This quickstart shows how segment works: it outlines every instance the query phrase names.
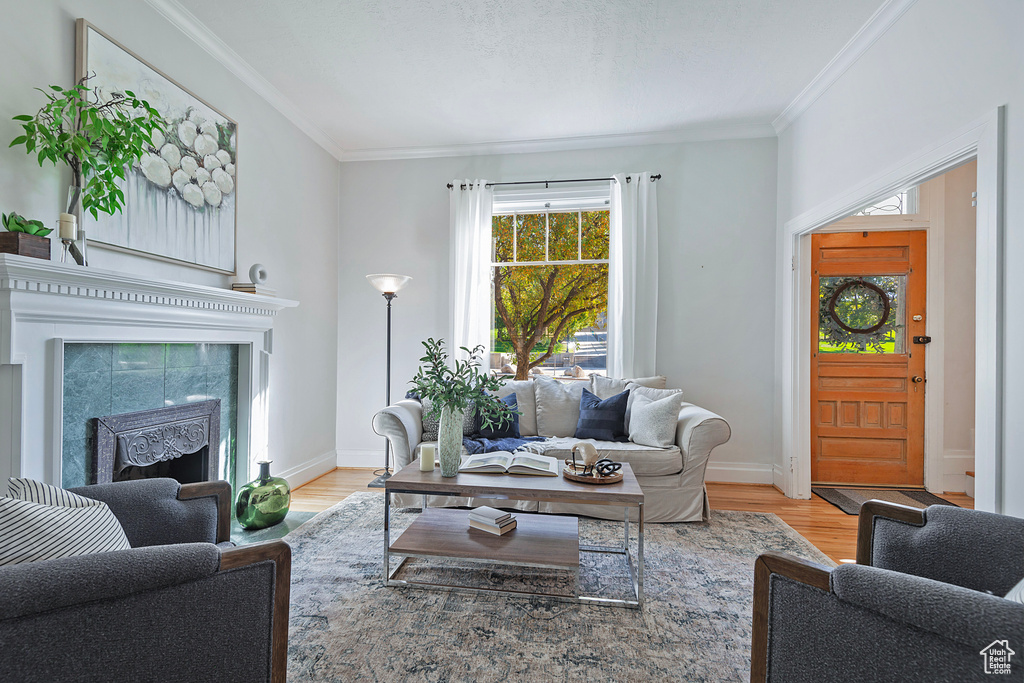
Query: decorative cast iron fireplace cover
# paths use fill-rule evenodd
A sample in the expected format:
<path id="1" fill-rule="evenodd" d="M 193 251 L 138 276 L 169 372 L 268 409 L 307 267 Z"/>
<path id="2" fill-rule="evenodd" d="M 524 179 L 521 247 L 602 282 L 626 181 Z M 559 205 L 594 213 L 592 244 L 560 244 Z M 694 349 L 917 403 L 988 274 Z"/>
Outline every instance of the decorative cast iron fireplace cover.
<path id="1" fill-rule="evenodd" d="M 206 401 L 96 418 L 96 447 L 93 460 L 95 471 L 88 473 L 96 483 L 110 483 L 124 469 L 131 466 L 145 467 L 205 450 L 206 480 L 217 480 L 219 472 L 216 454 L 220 443 L 220 398 Z"/>

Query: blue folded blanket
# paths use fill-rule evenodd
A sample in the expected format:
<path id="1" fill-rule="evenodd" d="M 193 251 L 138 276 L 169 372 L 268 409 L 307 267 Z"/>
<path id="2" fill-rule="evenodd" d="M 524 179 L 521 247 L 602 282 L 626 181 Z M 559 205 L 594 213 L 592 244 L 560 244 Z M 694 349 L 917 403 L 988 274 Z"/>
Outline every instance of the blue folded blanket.
<path id="1" fill-rule="evenodd" d="M 469 454 L 474 455 L 480 453 L 499 451 L 507 451 L 512 452 L 526 444 L 531 442 L 544 441 L 546 437 L 541 437 L 527 437 L 519 438 L 509 437 L 497 439 L 476 438 L 464 437 L 463 444 Z"/>

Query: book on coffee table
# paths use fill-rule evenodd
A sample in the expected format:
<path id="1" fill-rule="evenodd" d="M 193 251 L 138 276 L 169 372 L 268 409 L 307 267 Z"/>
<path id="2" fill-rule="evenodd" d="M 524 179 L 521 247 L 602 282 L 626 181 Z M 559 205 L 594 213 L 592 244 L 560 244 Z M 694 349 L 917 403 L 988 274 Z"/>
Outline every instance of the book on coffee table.
<path id="1" fill-rule="evenodd" d="M 542 476 L 558 476 L 558 462 L 556 458 L 530 453 L 515 454 L 505 451 L 488 452 L 470 456 L 460 467 L 459 472 L 520 474 Z"/>
<path id="2" fill-rule="evenodd" d="M 511 513 L 488 506 L 480 506 L 469 511 L 469 518 L 485 523 L 499 525 L 512 517 Z"/>
<path id="3" fill-rule="evenodd" d="M 500 524 L 493 524 L 480 521 L 476 519 L 470 518 L 469 523 L 470 528 L 475 529 L 496 535 L 503 535 L 515 529 L 517 525 L 517 519 L 511 517 Z"/>

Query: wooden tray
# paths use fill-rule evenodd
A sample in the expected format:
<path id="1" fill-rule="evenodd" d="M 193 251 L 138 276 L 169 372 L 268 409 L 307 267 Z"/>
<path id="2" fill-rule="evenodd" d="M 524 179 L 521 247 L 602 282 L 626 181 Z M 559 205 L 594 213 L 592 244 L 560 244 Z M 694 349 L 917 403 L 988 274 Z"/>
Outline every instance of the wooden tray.
<path id="1" fill-rule="evenodd" d="M 580 468 L 580 470 L 575 469 L 572 461 L 567 459 L 562 472 L 563 477 L 568 480 L 583 483 L 596 485 L 617 483 L 623 481 L 623 472 L 621 469 L 609 476 L 598 476 L 596 473 L 583 475 Z"/>

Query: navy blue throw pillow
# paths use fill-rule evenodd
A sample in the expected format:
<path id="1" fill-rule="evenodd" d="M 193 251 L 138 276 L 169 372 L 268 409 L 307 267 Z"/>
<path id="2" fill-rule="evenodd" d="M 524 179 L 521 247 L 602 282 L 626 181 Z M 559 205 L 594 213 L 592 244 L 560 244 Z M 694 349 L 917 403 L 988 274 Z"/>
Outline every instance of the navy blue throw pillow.
<path id="1" fill-rule="evenodd" d="M 489 428 L 483 426 L 480 411 L 476 412 L 476 436 L 487 439 L 517 438 L 521 438 L 519 427 L 519 413 L 513 413 L 511 422 L 507 421 L 499 425 L 493 425 Z M 514 411 L 517 410 L 517 398 L 515 393 L 512 393 L 500 400 Z"/>
<path id="2" fill-rule="evenodd" d="M 602 401 L 596 395 L 583 388 L 580 404 L 580 415 L 575 434 L 575 438 L 624 442 L 629 440 L 625 425 L 626 408 L 629 394 L 629 389 L 623 392 Z"/>

